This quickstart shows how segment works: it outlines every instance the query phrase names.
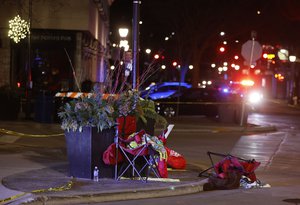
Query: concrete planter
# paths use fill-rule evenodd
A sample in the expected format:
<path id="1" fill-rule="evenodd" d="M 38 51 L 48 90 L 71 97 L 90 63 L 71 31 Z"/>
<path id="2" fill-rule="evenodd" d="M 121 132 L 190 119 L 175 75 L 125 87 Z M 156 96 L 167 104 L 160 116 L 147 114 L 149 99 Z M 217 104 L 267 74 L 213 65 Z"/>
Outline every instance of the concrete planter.
<path id="1" fill-rule="evenodd" d="M 96 129 L 98 128 L 84 127 L 81 133 L 80 131 L 73 132 L 65 132 L 65 136 L 66 142 L 68 159 L 69 163 L 69 175 L 75 177 L 80 178 L 93 179 L 93 170 L 96 165 L 99 169 L 99 178 L 114 178 L 114 166 L 107 165 L 103 162 L 102 158 L 103 152 L 107 149 L 109 145 L 114 142 L 115 129 L 106 129 L 101 132 Z"/>

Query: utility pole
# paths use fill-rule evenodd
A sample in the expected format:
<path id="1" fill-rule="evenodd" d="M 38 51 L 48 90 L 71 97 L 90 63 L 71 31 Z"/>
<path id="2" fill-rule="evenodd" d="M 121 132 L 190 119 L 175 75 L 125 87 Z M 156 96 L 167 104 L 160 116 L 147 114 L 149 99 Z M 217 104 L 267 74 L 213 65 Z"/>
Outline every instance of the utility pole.
<path id="1" fill-rule="evenodd" d="M 31 36 L 32 18 L 32 0 L 29 0 L 28 5 L 28 20 L 29 26 L 27 51 L 27 63 L 26 82 L 26 91 L 25 95 L 26 101 L 25 107 L 26 105 L 25 114 L 25 118 L 28 119 L 30 118 L 31 98 L 30 90 L 32 89 L 32 83 L 31 64 Z"/>
<path id="2" fill-rule="evenodd" d="M 132 87 L 134 89 L 138 88 L 139 80 L 138 81 L 139 77 L 139 22 L 140 16 L 139 11 L 140 1 L 138 0 L 133 0 L 133 60 L 132 79 L 133 77 L 132 82 L 133 82 Z"/>

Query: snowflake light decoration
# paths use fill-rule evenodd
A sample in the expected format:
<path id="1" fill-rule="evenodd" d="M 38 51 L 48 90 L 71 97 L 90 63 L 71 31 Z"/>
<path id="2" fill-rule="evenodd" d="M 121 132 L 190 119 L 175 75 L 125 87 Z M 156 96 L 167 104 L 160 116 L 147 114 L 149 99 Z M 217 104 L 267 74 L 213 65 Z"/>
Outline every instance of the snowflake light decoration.
<path id="1" fill-rule="evenodd" d="M 14 19 L 10 20 L 9 21 L 9 26 L 10 30 L 8 32 L 8 37 L 9 37 L 14 40 L 15 44 L 16 43 L 20 42 L 21 39 L 24 39 L 29 32 L 29 22 L 28 24 L 25 20 L 21 19 L 19 15 L 17 15 Z"/>

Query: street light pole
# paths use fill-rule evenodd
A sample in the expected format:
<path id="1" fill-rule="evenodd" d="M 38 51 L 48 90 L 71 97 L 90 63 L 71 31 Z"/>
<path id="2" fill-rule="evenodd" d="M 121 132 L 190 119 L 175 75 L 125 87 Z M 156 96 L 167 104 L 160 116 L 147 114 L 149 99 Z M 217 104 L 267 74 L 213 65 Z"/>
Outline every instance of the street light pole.
<path id="1" fill-rule="evenodd" d="M 26 105 L 25 114 L 25 118 L 28 119 L 30 118 L 31 97 L 29 92 L 32 88 L 32 83 L 31 64 L 31 37 L 32 19 L 32 0 L 29 0 L 28 9 L 28 20 L 29 24 L 28 41 L 28 45 L 27 62 L 27 70 L 26 77 L 25 94 L 26 102 L 25 107 Z"/>
<path id="2" fill-rule="evenodd" d="M 292 68 L 291 74 L 291 78 L 290 95 L 290 100 L 291 104 L 296 105 L 297 103 L 296 85 L 297 77 L 295 70 L 295 64 L 297 57 L 292 55 L 290 55 L 289 58 L 289 60 L 292 64 L 291 70 Z"/>
<path id="3" fill-rule="evenodd" d="M 132 88 L 135 89 L 138 87 L 139 81 L 138 83 L 139 73 L 139 17 L 140 19 L 139 12 L 140 1 L 138 0 L 133 0 L 133 61 L 132 80 Z"/>

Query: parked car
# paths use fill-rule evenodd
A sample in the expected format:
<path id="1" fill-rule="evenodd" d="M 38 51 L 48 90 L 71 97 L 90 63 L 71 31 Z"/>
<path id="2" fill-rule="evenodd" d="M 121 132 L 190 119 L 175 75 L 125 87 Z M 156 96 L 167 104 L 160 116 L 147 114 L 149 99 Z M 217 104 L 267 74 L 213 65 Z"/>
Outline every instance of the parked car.
<path id="1" fill-rule="evenodd" d="M 177 115 L 204 115 L 210 117 L 214 117 L 218 116 L 219 112 L 219 106 L 228 103 L 232 103 L 232 104 L 241 102 L 241 98 L 239 95 L 235 95 L 230 93 L 223 92 L 217 89 L 207 88 L 189 88 L 175 93 L 167 98 L 155 100 L 157 112 L 162 115 L 168 117 L 172 117 Z"/>
<path id="2" fill-rule="evenodd" d="M 179 91 L 180 90 L 182 90 L 193 87 L 189 84 L 184 82 L 164 82 L 162 83 L 161 83 L 149 86 L 142 91 L 141 92 L 140 96 L 143 98 L 147 98 L 153 100 L 161 99 L 166 98 Z"/>
<path id="3" fill-rule="evenodd" d="M 191 88 L 178 92 L 176 92 L 167 98 L 155 100 L 157 112 L 162 115 L 169 117 L 172 117 L 177 115 L 203 115 L 212 116 L 217 115 L 218 111 L 217 106 L 213 103 L 217 102 L 219 92 L 217 90 L 200 88 Z"/>

